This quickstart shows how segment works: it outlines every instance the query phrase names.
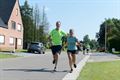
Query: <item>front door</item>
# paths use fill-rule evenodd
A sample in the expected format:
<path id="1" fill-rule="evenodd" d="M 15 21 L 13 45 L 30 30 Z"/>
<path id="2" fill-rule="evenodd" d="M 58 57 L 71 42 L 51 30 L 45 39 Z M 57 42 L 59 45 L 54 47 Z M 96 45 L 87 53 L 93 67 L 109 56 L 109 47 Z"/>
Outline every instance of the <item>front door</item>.
<path id="1" fill-rule="evenodd" d="M 15 49 L 17 49 L 17 38 L 15 38 Z"/>

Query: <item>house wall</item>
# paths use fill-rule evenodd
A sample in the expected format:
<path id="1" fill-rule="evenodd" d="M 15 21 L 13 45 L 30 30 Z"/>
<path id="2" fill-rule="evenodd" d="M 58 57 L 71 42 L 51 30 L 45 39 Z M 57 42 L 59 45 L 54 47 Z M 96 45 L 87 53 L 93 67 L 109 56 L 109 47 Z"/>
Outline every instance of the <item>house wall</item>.
<path id="1" fill-rule="evenodd" d="M 8 29 L 2 28 L 0 28 L 0 35 L 4 36 L 5 38 L 5 42 L 2 44 L 0 44 L 0 51 L 4 51 L 9 50 L 7 51 L 12 50 L 14 49 L 14 46 L 11 46 L 9 43 L 9 33 L 10 33 Z"/>
<path id="2" fill-rule="evenodd" d="M 4 35 L 5 37 L 5 43 L 4 44 L 0 44 L 0 50 L 6 49 L 10 50 L 13 49 L 11 50 L 15 49 L 15 45 L 16 47 L 16 49 L 22 49 L 23 45 L 23 27 L 21 16 L 20 11 L 19 4 L 18 0 L 16 0 L 16 2 L 12 12 L 10 18 L 8 22 L 8 29 L 2 28 L 0 28 L 0 35 Z M 15 21 L 16 23 L 16 29 L 12 29 L 12 25 L 11 21 Z M 14 38 L 14 43 L 12 46 L 10 43 L 10 37 Z M 21 42 L 22 45 L 18 45 L 18 39 L 21 39 L 22 40 L 22 44 Z M 18 29 L 18 24 L 21 24 L 21 31 L 18 31 L 17 27 Z M 18 14 L 16 13 L 18 10 Z M 17 39 L 17 43 L 16 41 Z"/>

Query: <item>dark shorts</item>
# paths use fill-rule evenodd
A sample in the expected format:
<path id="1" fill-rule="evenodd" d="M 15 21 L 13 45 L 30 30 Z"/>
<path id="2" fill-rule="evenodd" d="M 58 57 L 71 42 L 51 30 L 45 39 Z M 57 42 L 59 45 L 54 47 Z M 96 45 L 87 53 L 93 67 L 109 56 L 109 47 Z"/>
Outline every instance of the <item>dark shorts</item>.
<path id="1" fill-rule="evenodd" d="M 67 53 L 76 54 L 77 54 L 77 50 L 67 50 Z"/>
<path id="2" fill-rule="evenodd" d="M 89 49 L 86 50 L 89 51 Z"/>
<path id="3" fill-rule="evenodd" d="M 62 46 L 60 45 L 55 45 L 57 46 L 52 46 L 51 48 L 53 56 L 54 55 L 58 53 L 60 54 L 61 52 Z"/>

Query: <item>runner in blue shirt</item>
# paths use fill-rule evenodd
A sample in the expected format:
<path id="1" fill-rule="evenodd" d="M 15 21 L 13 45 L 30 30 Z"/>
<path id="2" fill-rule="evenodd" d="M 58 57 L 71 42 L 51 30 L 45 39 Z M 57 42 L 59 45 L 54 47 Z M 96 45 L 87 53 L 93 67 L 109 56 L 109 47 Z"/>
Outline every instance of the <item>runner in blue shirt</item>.
<path id="1" fill-rule="evenodd" d="M 67 39 L 67 52 L 69 60 L 69 65 L 71 70 L 70 71 L 71 74 L 73 70 L 72 66 L 74 66 L 75 69 L 77 67 L 76 62 L 76 56 L 77 46 L 75 45 L 79 44 L 78 40 L 74 35 L 74 33 L 72 29 L 70 29 L 68 38 Z"/>

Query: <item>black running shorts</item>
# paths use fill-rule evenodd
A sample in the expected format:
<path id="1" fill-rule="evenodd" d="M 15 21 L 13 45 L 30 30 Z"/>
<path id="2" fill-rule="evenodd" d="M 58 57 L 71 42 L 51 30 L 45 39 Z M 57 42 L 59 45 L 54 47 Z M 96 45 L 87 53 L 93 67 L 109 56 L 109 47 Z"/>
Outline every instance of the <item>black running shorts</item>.
<path id="1" fill-rule="evenodd" d="M 76 54 L 77 52 L 77 50 L 67 50 L 67 53 Z"/>
<path id="2" fill-rule="evenodd" d="M 61 52 L 62 46 L 60 45 L 56 45 L 51 47 L 52 53 L 54 55 L 58 53 L 60 54 Z"/>

